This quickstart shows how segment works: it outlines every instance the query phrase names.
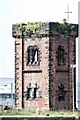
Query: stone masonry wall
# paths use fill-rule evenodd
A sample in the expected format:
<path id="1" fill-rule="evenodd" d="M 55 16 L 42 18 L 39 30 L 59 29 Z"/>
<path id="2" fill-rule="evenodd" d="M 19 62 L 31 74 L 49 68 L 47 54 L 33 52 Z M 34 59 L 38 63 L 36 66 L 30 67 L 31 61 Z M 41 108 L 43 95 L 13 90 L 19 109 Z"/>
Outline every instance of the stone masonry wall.
<path id="1" fill-rule="evenodd" d="M 72 70 L 70 66 L 72 64 L 74 64 L 74 53 L 75 39 L 77 36 L 78 26 L 73 24 L 69 24 L 65 22 L 64 24 L 54 23 L 55 22 L 48 23 L 34 22 L 36 23 L 20 24 L 13 25 L 12 34 L 12 35 L 15 39 L 15 89 L 16 95 L 15 106 L 19 109 L 23 108 L 25 109 L 32 110 L 37 108 L 51 110 L 59 109 L 57 110 L 64 109 L 70 109 L 72 108 L 73 98 L 73 94 L 72 83 L 73 85 L 72 76 Z M 28 46 L 36 46 L 34 45 L 38 46 L 39 50 L 39 55 L 40 63 L 37 65 L 28 65 L 27 62 L 28 58 L 27 54 L 27 50 Z M 27 99 L 26 97 L 27 93 L 27 89 L 30 84 L 33 89 L 36 84 L 37 84 L 39 95 L 40 96 L 36 99 Z M 62 51 L 61 54 L 58 50 L 59 45 L 61 47 Z M 62 57 L 62 53 L 63 51 L 64 55 Z M 63 57 L 65 58 L 63 62 Z M 60 56 L 60 57 L 57 56 L 61 55 Z M 23 46 L 23 51 L 22 49 Z"/>
<path id="2" fill-rule="evenodd" d="M 25 41 L 24 46 L 24 71 L 35 71 L 33 70 L 41 71 L 43 72 L 38 73 L 40 72 L 36 73 L 35 72 L 31 73 L 27 73 L 25 72 L 24 75 L 24 93 L 25 93 L 26 93 L 26 88 L 29 84 L 30 82 L 31 84 L 31 85 L 33 88 L 36 82 L 39 87 L 39 91 L 41 92 L 41 97 L 36 100 L 37 99 L 30 100 L 26 100 L 25 94 L 24 94 L 24 107 L 26 109 L 37 109 L 35 108 L 48 109 L 49 111 L 49 70 L 48 72 L 49 68 L 48 70 L 49 66 L 49 38 L 47 37 L 43 37 L 45 38 L 35 38 L 35 40 L 32 40 L 32 39 L 28 41 L 28 40 Z M 28 46 L 29 46 L 33 45 L 31 46 L 37 45 L 39 47 L 40 55 L 40 65 L 36 66 L 30 66 L 26 65 L 27 58 L 25 57 L 27 57 L 26 53 L 27 55 L 27 50 Z"/>
<path id="3" fill-rule="evenodd" d="M 72 91 L 73 93 L 72 88 L 72 69 L 70 67 L 71 64 L 74 64 L 73 59 L 74 59 L 74 55 L 72 54 L 74 54 L 73 49 L 74 51 L 74 45 L 75 39 L 73 38 L 67 38 L 67 39 L 63 36 L 57 37 L 59 36 L 53 36 L 55 37 L 51 37 L 50 40 L 50 101 L 51 109 L 71 109 L 72 107 L 72 103 L 73 99 L 72 98 L 73 96 Z M 58 48 L 59 45 L 64 46 L 65 52 L 65 65 L 61 64 L 63 65 L 58 65 L 57 63 L 56 52 Z M 60 92 L 63 90 L 59 91 L 59 87 L 61 83 L 62 83 L 62 85 L 66 88 L 63 91 L 63 93 Z M 65 100 L 58 100 L 58 98 L 60 94 L 64 94 L 62 95 L 65 96 Z M 54 92 L 51 92 L 52 91 Z"/>

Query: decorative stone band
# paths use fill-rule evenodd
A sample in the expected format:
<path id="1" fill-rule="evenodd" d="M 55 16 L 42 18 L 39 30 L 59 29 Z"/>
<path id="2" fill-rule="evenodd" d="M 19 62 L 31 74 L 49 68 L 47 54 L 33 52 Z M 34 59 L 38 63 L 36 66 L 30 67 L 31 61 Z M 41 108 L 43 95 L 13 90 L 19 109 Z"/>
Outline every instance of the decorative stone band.
<path id="1" fill-rule="evenodd" d="M 46 37 L 50 37 L 56 35 L 59 37 L 61 35 L 68 36 L 72 36 L 77 37 L 78 35 L 78 25 L 76 24 L 69 24 L 66 22 L 62 24 L 61 24 L 57 22 L 48 22 L 50 23 L 46 22 L 35 22 L 31 23 L 29 21 L 26 25 L 25 23 L 20 24 L 16 24 L 12 25 L 12 36 L 16 38 L 23 38 L 21 37 L 25 38 L 28 37 L 26 38 L 34 37 L 32 36 L 39 38 Z"/>
<path id="2" fill-rule="evenodd" d="M 23 73 L 42 73 L 42 70 L 23 70 Z"/>

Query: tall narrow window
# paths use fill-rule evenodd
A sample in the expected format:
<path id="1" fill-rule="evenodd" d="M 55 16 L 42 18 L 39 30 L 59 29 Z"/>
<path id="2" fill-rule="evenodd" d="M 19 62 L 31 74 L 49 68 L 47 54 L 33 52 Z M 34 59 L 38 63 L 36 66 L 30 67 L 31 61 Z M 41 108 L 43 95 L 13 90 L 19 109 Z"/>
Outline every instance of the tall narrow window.
<path id="1" fill-rule="evenodd" d="M 63 46 L 59 45 L 59 46 L 56 53 L 57 57 L 56 55 L 57 59 L 57 64 L 60 65 L 65 65 L 65 59 L 66 61 L 65 56 L 65 51 Z"/>
<path id="2" fill-rule="evenodd" d="M 27 55 L 28 53 L 27 58 L 27 65 L 38 65 L 39 63 L 39 50 L 37 46 L 29 46 L 27 50 Z"/>
<path id="3" fill-rule="evenodd" d="M 38 49 L 34 49 L 34 58 L 33 65 L 37 65 L 38 63 Z"/>
<path id="4" fill-rule="evenodd" d="M 33 61 L 33 47 L 31 46 L 29 46 L 27 51 L 28 53 L 28 63 L 26 64 L 31 65 Z"/>
<path id="5" fill-rule="evenodd" d="M 28 88 L 27 93 L 27 99 L 31 98 L 31 94 L 32 90 L 31 88 Z"/>
<path id="6" fill-rule="evenodd" d="M 32 97 L 32 91 L 31 84 L 30 82 L 27 88 L 27 99 L 31 99 Z"/>
<path id="7" fill-rule="evenodd" d="M 38 87 L 36 82 L 34 89 L 34 99 L 38 98 L 39 96 L 39 92 Z"/>
<path id="8" fill-rule="evenodd" d="M 37 98 L 38 98 L 38 88 L 34 88 L 34 99 Z"/>

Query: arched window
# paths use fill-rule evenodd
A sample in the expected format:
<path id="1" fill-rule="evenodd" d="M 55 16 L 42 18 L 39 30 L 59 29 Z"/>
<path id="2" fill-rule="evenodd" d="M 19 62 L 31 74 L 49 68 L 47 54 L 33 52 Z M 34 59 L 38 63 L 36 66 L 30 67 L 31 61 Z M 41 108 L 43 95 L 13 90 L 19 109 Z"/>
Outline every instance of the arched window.
<path id="1" fill-rule="evenodd" d="M 39 65 L 39 48 L 36 46 L 29 46 L 27 49 L 27 65 Z"/>
<path id="2" fill-rule="evenodd" d="M 59 65 L 65 65 L 65 59 L 66 61 L 65 56 L 65 51 L 63 46 L 59 45 L 59 46 L 56 53 L 57 63 Z"/>

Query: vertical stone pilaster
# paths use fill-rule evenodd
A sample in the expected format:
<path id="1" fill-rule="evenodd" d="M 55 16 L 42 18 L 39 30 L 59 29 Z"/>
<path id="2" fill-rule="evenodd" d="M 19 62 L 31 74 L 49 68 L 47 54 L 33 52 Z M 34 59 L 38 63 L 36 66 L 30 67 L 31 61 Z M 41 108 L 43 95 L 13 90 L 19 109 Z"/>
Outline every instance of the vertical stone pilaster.
<path id="1" fill-rule="evenodd" d="M 15 106 L 19 109 L 23 108 L 22 107 L 22 53 L 21 55 L 22 51 L 22 40 L 17 38 L 15 40 L 15 94 L 16 92 Z"/>

